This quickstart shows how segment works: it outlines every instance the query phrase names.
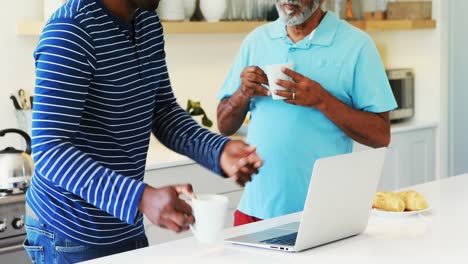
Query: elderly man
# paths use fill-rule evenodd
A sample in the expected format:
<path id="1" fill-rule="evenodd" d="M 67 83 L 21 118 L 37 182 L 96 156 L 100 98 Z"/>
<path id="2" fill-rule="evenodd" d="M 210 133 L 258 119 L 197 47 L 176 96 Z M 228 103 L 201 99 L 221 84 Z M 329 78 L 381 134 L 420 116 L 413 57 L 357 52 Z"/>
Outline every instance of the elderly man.
<path id="1" fill-rule="evenodd" d="M 180 194 L 192 195 L 192 187 L 188 184 L 155 189 L 143 183 L 147 153 L 151 132 L 168 147 L 191 158 L 217 173 L 234 178 L 241 185 L 248 181 L 262 163 L 253 148 L 240 141 L 230 140 L 200 127 L 177 103 L 172 91 L 165 59 L 163 28 L 155 12 L 160 0 L 70 0 L 52 16 L 45 27 L 35 54 L 36 68 L 36 84 L 33 117 L 33 152 L 36 168 L 31 186 L 27 193 L 26 240 L 24 245 L 33 263 L 73 263 L 143 247 L 148 245 L 143 224 L 143 214 L 154 224 L 179 232 L 188 228 L 195 220 L 190 206 L 179 198 Z"/>
<path id="2" fill-rule="evenodd" d="M 375 46 L 367 34 L 338 19 L 334 13 L 321 10 L 322 0 L 278 0 L 276 5 L 280 18 L 276 21 L 259 28 L 247 36 L 219 94 L 218 119 L 220 131 L 224 134 L 232 134 L 239 128 L 249 111 L 251 112 L 247 141 L 256 146 L 265 163 L 253 181 L 247 185 L 235 216 L 235 226 L 303 210 L 314 162 L 319 158 L 352 152 L 353 140 L 372 147 L 386 147 L 390 141 L 389 111 L 393 110 L 396 106 L 383 66 Z M 268 80 L 264 70 L 268 64 L 294 63 L 294 70 L 282 69 L 294 81 L 274 80 L 287 91 L 272 91 L 286 99 L 273 101 L 267 88 Z"/>

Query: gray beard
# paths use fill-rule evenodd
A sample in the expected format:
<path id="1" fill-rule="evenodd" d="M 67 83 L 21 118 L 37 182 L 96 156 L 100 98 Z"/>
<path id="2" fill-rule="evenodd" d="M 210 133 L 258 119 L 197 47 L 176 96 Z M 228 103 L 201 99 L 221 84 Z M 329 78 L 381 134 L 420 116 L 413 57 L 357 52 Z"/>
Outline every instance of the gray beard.
<path id="1" fill-rule="evenodd" d="M 277 2 L 276 5 L 280 20 L 284 22 L 287 26 L 294 26 L 303 24 L 306 21 L 312 16 L 319 7 L 321 2 L 317 0 L 313 0 L 311 8 L 308 8 L 299 14 L 300 15 L 291 16 L 281 9 L 280 3 Z"/>

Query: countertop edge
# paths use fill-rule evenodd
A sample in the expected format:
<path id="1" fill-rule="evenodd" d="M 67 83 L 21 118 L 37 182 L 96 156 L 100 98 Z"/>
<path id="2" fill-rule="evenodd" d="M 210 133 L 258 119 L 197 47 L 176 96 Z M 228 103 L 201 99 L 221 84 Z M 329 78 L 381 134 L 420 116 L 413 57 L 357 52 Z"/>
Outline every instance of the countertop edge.
<path id="1" fill-rule="evenodd" d="M 429 128 L 437 128 L 439 125 L 439 123 L 435 121 L 425 121 L 413 120 L 415 121 L 410 121 L 402 123 L 392 124 L 391 131 L 391 133 L 399 133 L 411 131 L 424 129 Z"/>
<path id="2" fill-rule="evenodd" d="M 191 165 L 196 163 L 196 162 L 189 158 L 183 157 L 180 160 L 167 162 L 153 162 L 147 163 L 145 170 L 147 171 L 151 171 L 153 170 L 169 168 L 187 165 Z"/>

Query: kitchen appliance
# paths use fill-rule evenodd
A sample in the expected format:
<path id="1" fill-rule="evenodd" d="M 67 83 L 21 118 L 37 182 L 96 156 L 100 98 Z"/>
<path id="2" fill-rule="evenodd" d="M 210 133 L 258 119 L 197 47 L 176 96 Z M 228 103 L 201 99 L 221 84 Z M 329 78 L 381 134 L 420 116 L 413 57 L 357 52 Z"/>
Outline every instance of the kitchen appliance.
<path id="1" fill-rule="evenodd" d="M 414 79 L 414 75 L 412 69 L 390 69 L 386 71 L 390 84 L 393 94 L 397 103 L 397 108 L 390 113 L 390 120 L 393 122 L 397 122 L 405 120 L 413 117 L 415 113 L 415 98 Z"/>
<path id="2" fill-rule="evenodd" d="M 249 229 L 250 233 L 242 236 L 227 239 L 226 241 L 235 244 L 291 252 L 298 252 L 360 234 L 366 229 L 378 183 L 381 176 L 387 148 L 380 148 L 319 159 L 315 162 L 302 216 L 300 222 L 292 222 L 285 225 L 276 226 L 269 229 L 255 228 Z"/>
<path id="3" fill-rule="evenodd" d="M 27 133 L 17 129 L 0 130 L 0 138 L 10 133 L 15 133 L 21 135 L 25 140 L 27 145 L 25 151 L 18 150 L 12 147 L 8 147 L 0 152 L 0 197 L 7 196 L 10 194 L 24 193 L 28 186 L 34 171 L 34 164 L 31 156 L 31 139 Z"/>
<path id="4" fill-rule="evenodd" d="M 0 259 L 6 263 L 27 263 L 27 256 L 22 247 L 22 243 L 26 236 L 26 232 L 24 228 L 25 202 L 25 193 L 30 183 L 34 170 L 34 165 L 31 156 L 31 138 L 23 131 L 15 129 L 0 130 L 0 139 L 7 134 L 19 134 L 26 140 L 27 146 L 25 151 L 18 150 L 14 148 L 10 147 L 0 151 Z"/>

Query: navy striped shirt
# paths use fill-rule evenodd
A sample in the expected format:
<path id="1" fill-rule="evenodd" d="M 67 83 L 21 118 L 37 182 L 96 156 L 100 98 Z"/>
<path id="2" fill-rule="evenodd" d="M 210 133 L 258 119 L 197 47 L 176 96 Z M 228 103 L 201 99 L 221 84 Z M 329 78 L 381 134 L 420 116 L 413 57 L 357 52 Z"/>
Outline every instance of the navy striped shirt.
<path id="1" fill-rule="evenodd" d="M 151 131 L 164 144 L 179 153 L 186 155 L 221 175 L 219 160 L 222 150 L 228 139 L 212 133 L 200 127 L 176 102 L 171 86 L 165 60 L 163 29 L 156 13 L 137 10 L 132 25 L 127 24 L 118 19 L 98 0 L 70 0 L 51 17 L 44 29 L 35 53 L 36 69 L 36 81 L 33 117 L 33 156 L 36 168 L 32 183 L 27 193 L 27 202 L 41 220 L 69 239 L 88 245 L 101 246 L 121 244 L 144 234 L 143 215 L 137 210 L 144 187 L 143 181 L 148 147 Z M 134 38 L 129 37 L 130 32 L 134 32 Z"/>

